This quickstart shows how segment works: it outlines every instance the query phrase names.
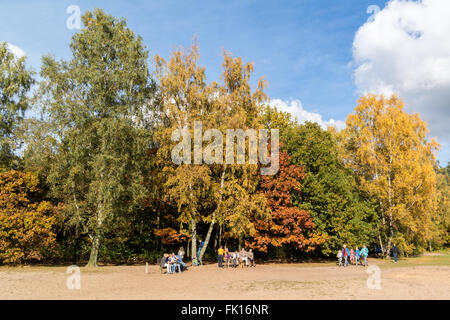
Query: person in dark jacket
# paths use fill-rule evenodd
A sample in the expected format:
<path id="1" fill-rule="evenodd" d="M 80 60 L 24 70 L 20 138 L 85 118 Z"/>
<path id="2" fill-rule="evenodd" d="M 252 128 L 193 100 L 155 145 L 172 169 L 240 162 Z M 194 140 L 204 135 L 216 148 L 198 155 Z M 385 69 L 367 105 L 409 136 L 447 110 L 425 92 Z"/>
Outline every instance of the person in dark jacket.
<path id="1" fill-rule="evenodd" d="M 398 249 L 395 243 L 392 248 L 392 252 L 394 257 L 394 262 L 397 263 L 398 257 Z"/>

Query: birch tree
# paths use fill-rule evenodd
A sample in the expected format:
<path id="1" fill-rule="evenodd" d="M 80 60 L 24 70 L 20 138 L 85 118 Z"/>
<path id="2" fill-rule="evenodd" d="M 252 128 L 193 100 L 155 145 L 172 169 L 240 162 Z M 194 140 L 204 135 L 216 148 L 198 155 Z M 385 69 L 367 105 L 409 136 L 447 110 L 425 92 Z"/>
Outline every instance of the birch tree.
<path id="1" fill-rule="evenodd" d="M 52 188 L 53 195 L 67 204 L 69 214 L 74 216 L 76 221 L 81 221 L 92 242 L 88 266 L 97 266 L 98 254 L 105 231 L 118 215 L 138 209 L 146 193 L 143 177 L 148 163 L 149 131 L 144 124 L 145 115 L 149 113 L 152 86 L 147 63 L 148 54 L 140 37 L 136 36 L 127 26 L 125 20 L 115 18 L 98 9 L 84 14 L 82 18 L 84 28 L 74 35 L 70 44 L 72 58 L 68 61 L 58 61 L 52 56 L 44 56 L 41 74 L 43 80 L 37 97 L 43 109 L 43 116 L 50 124 L 58 142 L 55 152 L 51 159 L 51 167 L 48 181 Z"/>
<path id="2" fill-rule="evenodd" d="M 425 122 L 421 120 L 418 114 L 411 115 L 405 112 L 403 102 L 395 96 L 388 99 L 382 96 L 368 95 L 361 98 L 353 114 L 349 115 L 346 122 L 347 145 L 348 151 L 346 158 L 347 163 L 358 174 L 360 185 L 378 200 L 378 208 L 381 222 L 379 228 L 378 238 L 384 254 L 388 257 L 394 240 L 408 254 L 419 246 L 424 246 L 431 237 L 432 214 L 436 207 L 436 175 L 434 170 L 435 158 L 434 153 L 439 146 L 435 140 L 427 140 L 428 129 Z"/>

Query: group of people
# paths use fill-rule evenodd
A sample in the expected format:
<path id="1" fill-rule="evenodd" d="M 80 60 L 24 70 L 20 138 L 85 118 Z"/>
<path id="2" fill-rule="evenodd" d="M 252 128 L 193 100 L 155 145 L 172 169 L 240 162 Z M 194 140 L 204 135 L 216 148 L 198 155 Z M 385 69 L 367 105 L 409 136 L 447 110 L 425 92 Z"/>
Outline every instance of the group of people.
<path id="1" fill-rule="evenodd" d="M 186 263 L 182 261 L 185 253 L 183 248 L 181 247 L 179 250 L 177 256 L 176 254 L 172 252 L 171 254 L 165 253 L 164 254 L 162 259 L 161 260 L 160 264 L 162 268 L 167 268 L 167 272 L 168 274 L 172 274 L 176 272 L 181 272 L 187 269 Z"/>
<path id="2" fill-rule="evenodd" d="M 353 248 L 349 248 L 344 244 L 342 249 L 338 251 L 337 255 L 339 268 L 340 267 L 342 266 L 346 267 L 350 264 L 354 265 L 358 265 L 358 263 L 361 265 L 367 266 L 367 257 L 369 252 L 367 247 L 364 244 L 361 250 L 357 247 L 356 247 L 354 251 Z"/>
<path id="3" fill-rule="evenodd" d="M 232 267 L 236 268 L 240 265 L 242 269 L 244 266 L 249 267 L 255 267 L 254 253 L 251 248 L 247 251 L 243 248 L 239 251 L 230 252 L 227 247 L 223 248 L 221 245 L 218 251 L 218 268 L 228 267 Z"/>

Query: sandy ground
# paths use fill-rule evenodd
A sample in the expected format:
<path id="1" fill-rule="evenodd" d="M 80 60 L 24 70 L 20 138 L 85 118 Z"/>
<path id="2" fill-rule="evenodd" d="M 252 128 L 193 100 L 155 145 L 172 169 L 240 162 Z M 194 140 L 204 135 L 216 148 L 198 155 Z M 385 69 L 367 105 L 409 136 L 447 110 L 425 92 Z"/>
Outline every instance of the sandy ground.
<path id="1" fill-rule="evenodd" d="M 450 299 L 450 266 L 446 265 L 433 266 L 381 267 L 381 289 L 369 289 L 366 282 L 370 276 L 366 268 L 359 266 L 340 268 L 330 263 L 322 264 L 313 264 L 271 264 L 259 265 L 255 268 L 218 269 L 216 265 L 209 265 L 198 267 L 192 267 L 180 274 L 161 274 L 158 266 L 149 266 L 149 273 L 145 274 L 145 266 L 107 266 L 94 269 L 81 268 L 81 289 L 68 290 L 66 282 L 69 275 L 65 273 L 68 267 L 0 267 L 0 299 L 184 299 L 349 299 Z M 374 261 L 373 266 L 380 262 Z"/>

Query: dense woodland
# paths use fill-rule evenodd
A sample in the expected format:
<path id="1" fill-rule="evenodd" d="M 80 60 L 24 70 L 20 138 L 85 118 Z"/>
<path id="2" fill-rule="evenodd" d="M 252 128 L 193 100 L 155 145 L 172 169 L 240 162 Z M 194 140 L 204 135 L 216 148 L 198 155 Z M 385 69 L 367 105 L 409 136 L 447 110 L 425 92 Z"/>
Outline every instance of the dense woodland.
<path id="1" fill-rule="evenodd" d="M 39 76 L 27 66 L 25 57 L 19 58 L 9 52 L 5 43 L 0 45 L 0 264 L 43 263 L 75 263 L 80 264 L 153 262 L 165 252 L 184 247 L 190 257 L 196 253 L 199 241 L 205 241 L 199 259 L 214 259 L 217 247 L 224 244 L 231 249 L 254 248 L 257 259 L 300 260 L 321 257 L 334 257 L 341 245 L 379 247 L 382 255 L 389 256 L 394 242 L 405 256 L 450 245 L 449 187 L 450 166 L 442 167 L 434 160 L 440 144 L 428 137 L 428 128 L 419 115 L 406 113 L 400 98 L 369 95 L 360 98 L 353 113 L 348 116 L 345 130 L 325 129 L 314 123 L 300 124 L 287 114 L 270 107 L 264 79 L 253 81 L 253 65 L 224 51 L 222 76 L 214 81 L 206 80 L 206 71 L 199 63 L 199 50 L 196 41 L 190 48 L 174 50 L 170 57 L 150 56 L 141 38 L 128 28 L 125 21 L 98 10 L 83 15 L 83 27 L 70 41 L 71 60 L 59 60 L 50 55 L 43 57 Z M 193 128 L 194 121 L 202 121 L 205 128 L 276 129 L 280 130 L 279 172 L 274 176 L 261 176 L 258 164 L 174 164 L 171 159 L 172 133 L 177 128 Z"/>

